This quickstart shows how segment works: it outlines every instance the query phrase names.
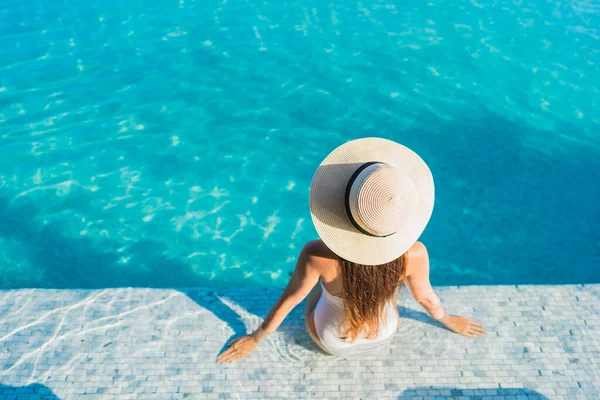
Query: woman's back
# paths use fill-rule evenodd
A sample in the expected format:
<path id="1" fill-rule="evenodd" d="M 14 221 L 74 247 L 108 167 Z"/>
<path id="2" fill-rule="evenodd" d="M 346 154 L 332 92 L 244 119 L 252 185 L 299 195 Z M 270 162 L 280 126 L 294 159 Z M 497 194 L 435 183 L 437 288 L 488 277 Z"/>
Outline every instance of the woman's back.
<path id="1" fill-rule="evenodd" d="M 370 351 L 387 343 L 396 331 L 399 319 L 394 296 L 388 299 L 378 299 L 373 295 L 368 301 L 374 302 L 379 300 L 382 304 L 377 315 L 361 316 L 359 311 L 354 315 L 346 309 L 348 305 L 344 301 L 344 281 L 351 281 L 345 274 L 352 274 L 351 270 L 342 268 L 343 261 L 332 252 L 320 241 L 309 242 L 309 250 L 312 256 L 311 261 L 320 272 L 320 283 L 322 291 L 313 313 L 315 332 L 326 350 L 332 354 L 345 357 Z M 374 329 L 373 324 L 364 323 L 361 331 L 354 330 L 353 334 L 347 335 L 343 334 L 352 331 L 352 325 L 348 319 L 354 319 L 354 329 L 357 325 L 356 320 L 357 316 L 365 321 L 376 321 L 376 327 L 369 335 L 368 328 Z M 362 290 L 374 293 L 383 288 L 363 286 L 373 284 L 373 282 L 360 283 Z M 353 296 L 353 288 L 346 288 L 346 296 Z M 355 299 L 349 298 L 350 306 L 357 306 Z M 376 304 L 370 304 L 371 313 L 374 313 L 373 308 Z"/>
<path id="2" fill-rule="evenodd" d="M 320 280 L 327 291 L 332 295 L 338 297 L 342 297 L 343 289 L 343 279 L 340 267 L 341 258 L 334 253 L 320 240 L 314 240 L 307 243 L 306 247 L 311 255 L 311 263 L 320 271 Z"/>
<path id="3" fill-rule="evenodd" d="M 321 275 L 320 280 L 327 291 L 332 295 L 338 297 L 342 297 L 343 287 L 343 282 L 339 268 L 340 258 L 335 254 L 320 240 L 315 240 L 308 243 L 307 246 L 312 256 L 311 260 L 317 268 Z"/>

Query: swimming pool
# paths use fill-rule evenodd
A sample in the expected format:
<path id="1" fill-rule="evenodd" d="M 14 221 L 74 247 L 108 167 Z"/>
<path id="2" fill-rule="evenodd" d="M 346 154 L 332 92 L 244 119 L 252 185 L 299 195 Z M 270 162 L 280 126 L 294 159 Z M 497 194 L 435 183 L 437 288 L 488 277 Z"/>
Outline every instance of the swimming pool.
<path id="1" fill-rule="evenodd" d="M 600 7 L 592 1 L 546 2 L 415 1 L 354 1 L 327 4 L 314 0 L 285 2 L 160 0 L 117 3 L 102 0 L 57 2 L 3 1 L 0 17 L 0 288 L 46 287 L 55 288 L 135 286 L 154 287 L 211 286 L 284 286 L 303 242 L 316 237 L 308 209 L 308 188 L 315 168 L 332 149 L 347 140 L 371 135 L 392 139 L 413 148 L 430 164 L 436 184 L 437 199 L 432 219 L 422 238 L 429 248 L 434 285 L 600 282 L 600 30 Z"/>

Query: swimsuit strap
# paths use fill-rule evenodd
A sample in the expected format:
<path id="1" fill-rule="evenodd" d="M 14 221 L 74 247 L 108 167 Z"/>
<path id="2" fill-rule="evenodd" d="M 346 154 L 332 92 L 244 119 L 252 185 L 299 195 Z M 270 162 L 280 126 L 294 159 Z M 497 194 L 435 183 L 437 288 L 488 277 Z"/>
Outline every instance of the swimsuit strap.
<path id="1" fill-rule="evenodd" d="M 343 299 L 340 297 L 335 296 L 328 292 L 328 291 L 325 287 L 322 281 L 320 279 L 319 283 L 320 282 L 322 288 L 322 292 L 325 297 L 330 303 L 334 303 L 337 305 L 343 305 Z"/>

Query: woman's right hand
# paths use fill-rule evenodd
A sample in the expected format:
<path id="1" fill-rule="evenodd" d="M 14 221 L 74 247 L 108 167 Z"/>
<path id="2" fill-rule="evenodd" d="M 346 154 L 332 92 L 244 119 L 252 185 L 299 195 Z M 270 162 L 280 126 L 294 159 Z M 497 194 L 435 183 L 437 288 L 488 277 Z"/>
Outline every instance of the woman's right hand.
<path id="1" fill-rule="evenodd" d="M 227 349 L 219 356 L 217 360 L 217 364 L 230 363 L 235 362 L 251 353 L 257 346 L 259 342 L 254 335 L 248 335 L 234 339 L 230 344 Z"/>
<path id="2" fill-rule="evenodd" d="M 438 320 L 449 329 L 459 334 L 472 338 L 481 336 L 487 333 L 482 325 L 463 316 L 446 315 Z"/>

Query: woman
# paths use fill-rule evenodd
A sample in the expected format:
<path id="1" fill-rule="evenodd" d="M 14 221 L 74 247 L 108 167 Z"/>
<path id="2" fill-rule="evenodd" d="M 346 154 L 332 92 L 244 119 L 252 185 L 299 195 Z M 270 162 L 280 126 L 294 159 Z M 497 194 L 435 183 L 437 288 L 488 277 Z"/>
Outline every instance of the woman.
<path id="1" fill-rule="evenodd" d="M 405 284 L 411 294 L 424 308 L 430 316 L 455 332 L 470 337 L 477 337 L 486 333 L 483 326 L 465 317 L 446 314 L 429 281 L 429 261 L 426 248 L 418 239 L 430 219 L 434 202 L 434 186 L 431 172 L 423 160 L 409 149 L 395 142 L 379 138 L 364 138 L 345 143 L 328 155 L 318 168 L 311 185 L 310 206 L 312 219 L 321 240 L 308 242 L 301 252 L 293 275 L 284 292 L 255 333 L 234 340 L 218 358 L 218 363 L 234 362 L 250 353 L 268 334 L 276 329 L 292 309 L 308 296 L 305 312 L 305 320 L 308 333 L 318 346 L 328 354 L 345 357 L 373 350 L 389 342 L 397 328 L 399 320 L 396 302 L 400 287 Z"/>

